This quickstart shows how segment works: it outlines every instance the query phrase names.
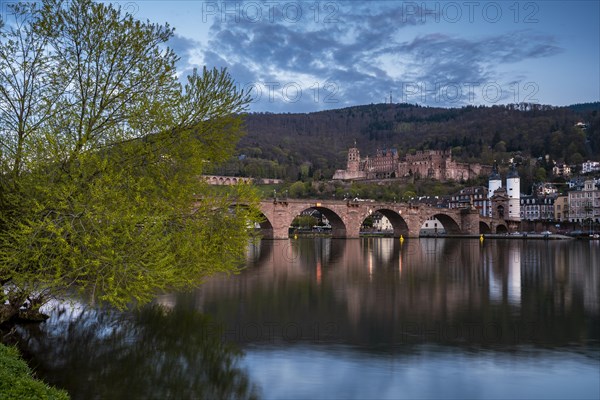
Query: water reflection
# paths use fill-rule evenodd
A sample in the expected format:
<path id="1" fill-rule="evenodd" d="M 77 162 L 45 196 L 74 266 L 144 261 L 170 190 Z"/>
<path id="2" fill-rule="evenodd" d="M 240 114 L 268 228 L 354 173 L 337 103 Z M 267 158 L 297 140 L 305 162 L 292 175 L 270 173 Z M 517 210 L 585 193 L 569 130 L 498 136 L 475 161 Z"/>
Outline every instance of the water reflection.
<path id="1" fill-rule="evenodd" d="M 463 346 L 483 345 L 498 348 L 523 344 L 560 346 L 597 344 L 599 317 L 599 291 L 598 251 L 594 243 L 505 240 L 488 241 L 439 239 L 411 240 L 402 243 L 395 239 L 365 238 L 356 240 L 306 239 L 283 241 L 264 241 L 254 250 L 261 254 L 261 263 L 253 264 L 236 280 L 216 279 L 203 286 L 196 294 L 200 309 L 225 322 L 227 338 L 243 343 L 294 343 L 303 341 L 351 344 L 363 348 L 375 348 L 421 343 L 439 343 Z"/>
<path id="2" fill-rule="evenodd" d="M 167 311 L 159 306 L 148 307 L 139 312 L 128 314 L 82 308 L 62 307 L 47 323 L 19 329 L 20 347 L 33 358 L 31 362 L 38 375 L 51 384 L 67 389 L 73 399 L 146 399 L 223 398 L 250 399 L 258 397 L 256 387 L 252 385 L 245 372 L 237 366 L 242 353 L 235 345 L 221 341 L 219 328 L 210 317 L 195 311 L 195 305 L 189 303 L 189 299 L 179 299 L 175 307 Z"/>
<path id="3" fill-rule="evenodd" d="M 193 293 L 161 296 L 156 302 L 162 306 L 134 314 L 117 314 L 89 310 L 79 314 L 55 315 L 43 325 L 20 330 L 26 346 L 36 357 L 41 377 L 74 393 L 76 398 L 253 398 L 258 392 L 268 398 L 594 398 L 600 397 L 600 270 L 600 243 L 580 241 L 502 240 L 411 239 L 404 242 L 386 238 L 340 239 L 317 238 L 279 241 L 264 241 L 249 247 L 247 268 L 234 277 L 214 277 Z"/>

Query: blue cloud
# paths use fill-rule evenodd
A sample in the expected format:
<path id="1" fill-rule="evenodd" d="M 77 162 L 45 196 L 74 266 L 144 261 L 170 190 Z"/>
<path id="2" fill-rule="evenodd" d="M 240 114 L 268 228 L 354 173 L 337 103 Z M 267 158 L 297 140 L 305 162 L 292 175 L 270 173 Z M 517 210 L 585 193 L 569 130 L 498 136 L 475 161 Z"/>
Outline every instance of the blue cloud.
<path id="1" fill-rule="evenodd" d="M 393 91 L 396 99 L 414 102 L 456 106 L 471 101 L 481 101 L 483 89 L 474 85 L 483 85 L 498 80 L 500 66 L 508 66 L 522 61 L 555 56 L 563 51 L 553 36 L 540 34 L 530 30 L 519 30 L 469 38 L 439 32 L 418 35 L 406 40 L 406 29 L 435 21 L 435 15 L 428 15 L 428 19 L 418 18 L 423 11 L 415 4 L 408 8 L 400 3 L 371 3 L 344 5 L 315 14 L 312 3 L 295 3 L 303 7 L 298 20 L 286 18 L 281 9 L 276 7 L 267 15 L 263 12 L 261 19 L 216 15 L 210 30 L 212 38 L 201 49 L 204 64 L 228 67 L 234 78 L 241 84 L 262 87 L 262 94 L 252 107 L 258 111 L 309 111 L 348 105 L 382 101 Z M 177 37 L 174 46 L 180 47 L 185 55 L 197 44 Z M 459 100 L 448 94 L 458 86 L 464 95 Z M 494 101 L 506 100 L 506 90 L 503 95 Z M 302 96 L 292 95 L 300 88 Z M 326 16 L 331 17 L 331 21 L 325 22 Z M 507 82 L 515 79 L 514 73 Z"/>

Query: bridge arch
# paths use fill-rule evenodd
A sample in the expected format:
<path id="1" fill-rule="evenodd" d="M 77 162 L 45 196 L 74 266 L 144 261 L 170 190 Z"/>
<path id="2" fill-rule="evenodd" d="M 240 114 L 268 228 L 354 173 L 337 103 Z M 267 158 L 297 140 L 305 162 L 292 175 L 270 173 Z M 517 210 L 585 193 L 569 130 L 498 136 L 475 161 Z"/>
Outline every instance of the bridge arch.
<path id="1" fill-rule="evenodd" d="M 265 213 L 261 213 L 262 219 L 259 223 L 260 227 L 261 236 L 266 239 L 270 239 L 274 238 L 274 229 L 272 224 L 270 220 L 263 214 Z"/>
<path id="2" fill-rule="evenodd" d="M 455 221 L 455 220 L 452 216 L 442 213 L 432 214 L 432 217 L 437 219 L 443 226 L 446 233 L 451 234 L 458 234 L 462 233 L 459 223 Z"/>
<path id="3" fill-rule="evenodd" d="M 483 221 L 480 221 L 479 224 L 479 228 L 480 234 L 487 234 L 492 233 L 491 229 L 489 225 Z"/>
<path id="4" fill-rule="evenodd" d="M 393 228 L 393 236 L 398 237 L 402 236 L 407 237 L 409 236 L 409 228 L 407 223 L 405 219 L 397 212 L 391 209 L 387 208 L 379 208 L 375 207 L 375 208 L 369 210 L 369 214 L 364 217 L 363 221 L 370 215 L 375 212 L 378 212 L 387 218 L 390 222 Z"/>
<path id="5" fill-rule="evenodd" d="M 314 209 L 318 211 L 327 218 L 331 226 L 332 237 L 337 238 L 345 238 L 347 231 L 346 225 L 343 220 L 336 212 L 329 208 L 320 206 L 312 206 L 314 207 L 309 207 L 302 211 L 310 209 Z"/>
<path id="6" fill-rule="evenodd" d="M 502 224 L 498 224 L 496 227 L 496 233 L 499 234 L 508 233 L 508 229 L 506 225 Z"/>

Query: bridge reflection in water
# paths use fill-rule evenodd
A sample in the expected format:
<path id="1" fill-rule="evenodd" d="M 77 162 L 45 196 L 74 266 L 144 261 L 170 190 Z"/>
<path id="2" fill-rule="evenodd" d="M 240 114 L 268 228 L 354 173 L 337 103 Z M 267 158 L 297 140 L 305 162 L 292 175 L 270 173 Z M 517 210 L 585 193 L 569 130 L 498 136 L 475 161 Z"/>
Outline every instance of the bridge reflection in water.
<path id="1" fill-rule="evenodd" d="M 347 343 L 391 344 L 414 340 L 432 340 L 462 345 L 486 343 L 491 345 L 548 342 L 561 344 L 584 343 L 599 333 L 600 275 L 600 249 L 592 248 L 597 244 L 584 242 L 498 240 L 481 243 L 476 240 L 440 239 L 421 239 L 402 242 L 389 238 L 366 238 L 349 240 L 305 239 L 284 241 L 264 241 L 250 249 L 247 270 L 233 280 L 217 278 L 209 281 L 197 291 L 197 306 L 223 320 L 235 340 L 253 342 L 290 339 L 290 332 L 284 332 L 286 325 L 298 340 L 329 340 Z M 234 316 L 224 304 L 240 305 Z M 314 329 L 324 328 L 327 334 L 314 337 Z M 252 333 L 243 330 L 251 326 Z"/>

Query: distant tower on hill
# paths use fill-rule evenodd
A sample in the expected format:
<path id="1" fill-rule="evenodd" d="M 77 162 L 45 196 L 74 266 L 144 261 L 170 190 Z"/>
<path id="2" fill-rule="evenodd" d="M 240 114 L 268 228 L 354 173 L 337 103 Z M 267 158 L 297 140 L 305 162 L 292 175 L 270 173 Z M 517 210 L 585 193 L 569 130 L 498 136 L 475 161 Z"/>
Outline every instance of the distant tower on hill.
<path id="1" fill-rule="evenodd" d="M 347 166 L 346 170 L 350 172 L 357 172 L 359 171 L 360 163 L 360 154 L 359 150 L 356 146 L 356 144 L 355 143 L 355 147 L 350 148 L 348 152 L 347 162 Z"/>
<path id="2" fill-rule="evenodd" d="M 507 179 L 506 183 L 507 189 L 507 194 L 509 198 L 509 208 L 508 219 L 516 221 L 520 221 L 520 178 L 514 164 L 512 164 L 507 175 Z"/>

